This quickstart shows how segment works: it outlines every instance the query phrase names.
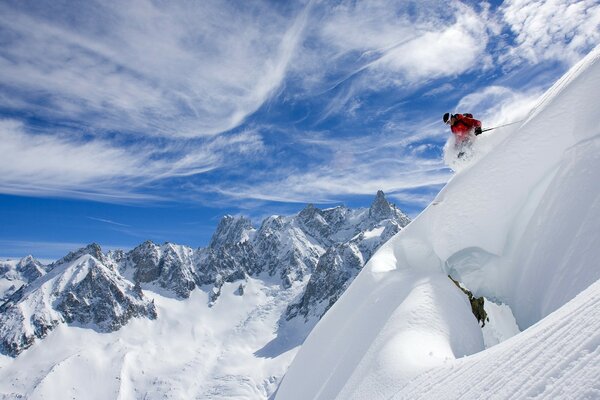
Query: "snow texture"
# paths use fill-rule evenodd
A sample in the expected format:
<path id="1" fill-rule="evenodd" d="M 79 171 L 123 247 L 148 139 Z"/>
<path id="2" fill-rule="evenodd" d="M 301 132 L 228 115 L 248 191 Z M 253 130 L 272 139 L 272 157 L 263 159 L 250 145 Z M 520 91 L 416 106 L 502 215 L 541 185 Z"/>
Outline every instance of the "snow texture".
<path id="1" fill-rule="evenodd" d="M 14 293 L 0 309 L 0 351 L 13 357 L 0 356 L 0 398 L 36 398 L 135 399 L 174 398 L 224 399 L 237 398 L 266 399 L 273 394 L 298 348 L 316 322 L 337 299 L 379 246 L 408 224 L 409 219 L 379 192 L 369 209 L 338 207 L 322 210 L 310 205 L 297 215 L 288 217 L 274 216 L 265 220 L 259 229 L 254 229 L 247 218 L 226 216 L 221 220 L 208 247 L 195 250 L 170 243 L 159 245 L 146 241 L 129 252 L 117 250 L 104 254 L 96 243 L 73 252 L 51 265 Z M 1 270 L 25 281 L 26 275 L 14 261 Z M 33 260 L 25 259 L 19 265 L 30 265 Z M 353 257 L 336 257 L 346 251 Z"/>
<path id="2" fill-rule="evenodd" d="M 457 173 L 424 212 L 378 250 L 344 294 L 314 328 L 297 355 L 278 390 L 276 399 L 366 399 L 465 398 L 473 399 L 554 398 L 600 398 L 600 269 L 597 264 L 600 257 L 600 122 L 600 50 L 599 46 L 549 89 L 523 123 L 493 131 L 486 139 L 474 141 L 472 157 L 453 166 Z M 504 311 L 486 334 L 488 345 L 503 342 L 485 350 L 484 338 L 462 293 L 445 275 L 449 274 L 478 296 L 509 306 L 521 331 L 507 340 L 506 336 L 518 331 Z"/>

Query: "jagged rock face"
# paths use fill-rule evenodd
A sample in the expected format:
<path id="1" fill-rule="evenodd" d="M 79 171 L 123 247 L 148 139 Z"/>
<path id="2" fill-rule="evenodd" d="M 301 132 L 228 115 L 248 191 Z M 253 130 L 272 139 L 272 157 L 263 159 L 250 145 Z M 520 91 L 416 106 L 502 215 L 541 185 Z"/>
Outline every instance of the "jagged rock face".
<path id="1" fill-rule="evenodd" d="M 209 247 L 215 249 L 223 246 L 227 246 L 248 240 L 251 237 L 254 230 L 251 225 L 251 221 L 244 217 L 240 217 L 236 218 L 228 215 L 222 218 L 218 226 L 209 243 Z"/>
<path id="2" fill-rule="evenodd" d="M 31 256 L 27 256 L 19 261 L 16 267 L 17 272 L 24 278 L 26 279 L 27 283 L 30 283 L 36 279 L 46 274 L 46 267 L 41 263 L 37 260 Z"/>
<path id="3" fill-rule="evenodd" d="M 203 251 L 200 258 L 198 268 L 198 274 L 201 284 L 214 284 L 220 286 L 224 282 L 232 282 L 240 279 L 244 279 L 247 275 L 256 273 L 257 268 L 256 261 L 257 257 L 252 245 L 246 241 L 236 243 L 229 245 L 225 245 L 215 248 L 209 248 Z"/>
<path id="4" fill-rule="evenodd" d="M 55 319 L 48 313 L 41 313 L 32 315 L 29 320 L 25 320 L 25 315 L 16 307 L 9 307 L 1 312 L 0 317 L 0 353 L 15 357 L 23 351 L 32 346 L 37 338 L 43 338 L 57 325 L 62 322 L 62 319 Z"/>
<path id="5" fill-rule="evenodd" d="M 123 262 L 126 258 L 127 254 L 122 250 L 110 250 L 107 254 L 106 252 L 106 257 L 113 263 L 118 264 Z"/>
<path id="6" fill-rule="evenodd" d="M 96 243 L 92 243 L 83 248 L 77 250 L 73 252 L 71 252 L 66 256 L 50 265 L 49 268 L 52 269 L 60 265 L 71 262 L 79 258 L 84 255 L 90 255 L 103 263 L 108 264 L 111 262 L 105 256 L 102 252 L 101 247 Z"/>
<path id="7" fill-rule="evenodd" d="M 385 199 L 383 191 L 378 191 L 375 200 L 372 204 L 369 210 L 369 216 L 372 218 L 379 219 L 379 220 L 392 218 L 394 214 L 394 211 L 392 207 L 389 202 Z"/>
<path id="8" fill-rule="evenodd" d="M 156 281 L 161 275 L 160 261 L 160 248 L 151 241 L 146 241 L 128 253 L 127 258 L 135 270 L 134 275 L 134 281 L 145 283 Z"/>
<path id="9" fill-rule="evenodd" d="M 166 244 L 163 248 L 161 259 L 159 263 L 161 268 L 161 275 L 158 282 L 163 288 L 173 290 L 179 297 L 188 298 L 191 291 L 195 289 L 198 279 L 193 263 L 193 253 L 192 249 L 182 246 L 177 246 L 170 244 Z"/>
<path id="10" fill-rule="evenodd" d="M 24 285 L 28 284 L 46 274 L 48 268 L 33 257 L 31 256 L 27 256 L 15 263 L 14 261 L 10 261 L 0 263 L 0 305 L 16 292 Z"/>
<path id="11" fill-rule="evenodd" d="M 294 217 L 273 216 L 266 219 L 257 232 L 252 243 L 258 258 L 257 265 L 257 274 L 265 271 L 271 276 L 278 275 L 281 279 L 284 287 L 289 287 L 293 281 L 300 280 L 308 273 L 312 272 L 324 250 L 323 246 L 304 230 L 306 220 L 300 222 Z"/>
<path id="12" fill-rule="evenodd" d="M 156 318 L 156 310 L 153 303 L 144 302 L 143 293 L 94 259 L 90 257 L 87 273 L 81 281 L 64 290 L 62 295 L 56 302 L 56 310 L 60 312 L 66 322 L 71 323 L 75 322 L 82 325 L 92 325 L 100 331 L 112 331 L 117 330 L 133 317 L 147 316 L 152 319 Z"/>
<path id="13" fill-rule="evenodd" d="M 143 293 L 130 282 L 126 280 L 115 270 L 106 266 L 83 250 L 80 257 L 68 262 L 55 263 L 55 267 L 47 274 L 13 295 L 0 309 L 0 352 L 14 356 L 33 344 L 36 338 L 43 338 L 57 325 L 64 322 L 75 323 L 102 331 L 113 331 L 119 329 L 133 317 L 157 318 L 154 303 L 144 297 Z"/>
<path id="14" fill-rule="evenodd" d="M 159 246 L 150 241 L 146 241 L 125 255 L 122 269 L 130 268 L 134 270 L 133 277 L 134 282 L 145 283 L 156 283 L 161 287 L 172 291 L 179 297 L 185 298 L 189 297 L 190 292 L 196 287 L 199 281 L 193 262 L 194 256 L 194 252 L 190 247 L 174 245 L 169 243 Z"/>
<path id="15" fill-rule="evenodd" d="M 280 216 L 273 216 L 264 220 L 256 235 L 254 242 L 254 247 L 257 253 L 262 255 L 261 259 L 260 272 L 267 271 L 269 275 L 273 276 L 280 265 L 280 254 L 285 253 L 284 242 L 282 236 L 285 224 L 284 218 Z"/>
<path id="16" fill-rule="evenodd" d="M 369 219 L 376 221 L 382 221 L 388 219 L 392 219 L 398 221 L 402 227 L 407 225 L 411 220 L 403 213 L 393 204 L 388 202 L 382 190 L 378 191 L 375 199 L 371 205 L 369 209 Z"/>
<path id="17" fill-rule="evenodd" d="M 12 289 L 7 301 L 0 306 L 0 351 L 12 355 L 18 354 L 61 323 L 72 323 L 102 331 L 117 330 L 133 317 L 157 318 L 154 303 L 143 297 L 142 284 L 147 289 L 160 287 L 180 298 L 187 298 L 197 286 L 208 286 L 209 306 L 218 300 L 223 284 L 266 275 L 279 279 L 284 289 L 310 276 L 304 293 L 298 302 L 288 307 L 285 317 L 290 319 L 300 315 L 307 319 L 319 319 L 342 294 L 377 248 L 407 224 L 409 219 L 379 192 L 370 208 L 354 210 L 341 206 L 322 210 L 310 205 L 295 216 L 287 217 L 275 216 L 265 219 L 257 231 L 247 218 L 226 216 L 220 222 L 207 248 L 197 249 L 166 243 L 160 246 L 148 240 L 127 253 L 119 250 L 103 254 L 98 244 L 91 244 L 68 255 L 47 267 L 29 257 L 7 267 L 0 264 L 0 278 L 9 273 L 17 274 L 24 283 Z M 244 296 L 244 283 L 238 287 L 237 295 Z"/>
<path id="18" fill-rule="evenodd" d="M 330 242 L 331 227 L 320 209 L 316 208 L 310 203 L 307 207 L 298 214 L 297 219 L 299 226 L 304 229 L 302 230 L 313 238 L 321 242 Z"/>
<path id="19" fill-rule="evenodd" d="M 307 320 L 312 316 L 320 319 L 347 288 L 365 264 L 379 247 L 411 221 L 393 205 L 387 202 L 381 190 L 366 215 L 359 216 L 358 233 L 348 241 L 336 244 L 328 248 L 325 254 L 320 258 L 319 262 L 308 283 L 305 291 L 298 302 L 289 306 L 286 312 L 286 319 L 291 319 L 301 314 Z M 337 221 L 340 226 L 344 226 L 343 219 L 338 217 Z"/>

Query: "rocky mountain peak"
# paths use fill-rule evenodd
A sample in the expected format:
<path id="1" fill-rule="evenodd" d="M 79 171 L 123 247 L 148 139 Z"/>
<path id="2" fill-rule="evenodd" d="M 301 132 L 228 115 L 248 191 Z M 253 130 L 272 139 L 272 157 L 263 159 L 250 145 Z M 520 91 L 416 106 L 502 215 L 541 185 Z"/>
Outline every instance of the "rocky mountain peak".
<path id="1" fill-rule="evenodd" d="M 20 269 L 31 263 L 35 262 L 36 260 L 32 255 L 28 255 L 19 260 L 19 261 L 17 264 L 17 269 Z"/>
<path id="2" fill-rule="evenodd" d="M 86 254 L 88 254 L 100 261 L 105 261 L 105 258 L 102 252 L 100 245 L 96 243 L 92 243 L 88 245 L 73 252 L 71 252 L 66 256 L 57 261 L 52 264 L 52 267 L 71 262 Z"/>
<path id="3" fill-rule="evenodd" d="M 303 220 L 308 220 L 313 219 L 318 216 L 322 216 L 322 213 L 320 209 L 315 207 L 314 204 L 310 203 L 298 214 L 298 218 L 299 218 Z"/>
<path id="4" fill-rule="evenodd" d="M 227 243 L 228 244 L 238 243 L 247 240 L 251 231 L 253 231 L 253 228 L 249 219 L 245 217 L 234 217 L 230 215 L 225 215 L 220 221 L 213 235 L 209 244 L 209 248 L 217 248 L 222 246 Z"/>
<path id="5" fill-rule="evenodd" d="M 265 232 L 270 231 L 268 232 L 278 231 L 282 229 L 284 225 L 284 218 L 280 216 L 274 215 L 269 217 L 268 217 L 264 220 L 263 221 L 260 228 L 259 229 L 259 235 L 263 232 Z"/>
<path id="6" fill-rule="evenodd" d="M 330 234 L 330 227 L 321 210 L 317 208 L 312 204 L 308 204 L 297 216 L 298 223 L 303 227 L 305 231 L 315 238 L 320 239 L 328 238 Z"/>
<path id="7" fill-rule="evenodd" d="M 374 218 L 372 219 L 380 220 L 392 218 L 395 214 L 395 207 L 390 204 L 387 200 L 383 191 L 379 190 L 377 193 L 376 197 L 369 209 L 369 217 Z"/>
<path id="8" fill-rule="evenodd" d="M 71 259 L 77 262 L 66 261 L 56 265 L 52 275 L 48 275 L 43 279 L 39 279 L 15 293 L 0 309 L 0 353 L 15 356 L 32 345 L 37 338 L 43 338 L 58 325 L 65 322 L 89 327 L 106 332 L 117 330 L 134 317 L 156 318 L 156 309 L 153 302 L 145 297 L 133 284 L 125 279 L 116 271 L 103 264 L 97 257 L 85 252 L 73 252 Z"/>
<path id="9" fill-rule="evenodd" d="M 16 267 L 17 272 L 29 282 L 33 281 L 46 273 L 46 267 L 32 256 L 28 255 L 20 260 L 17 264 Z"/>
<path id="10" fill-rule="evenodd" d="M 288 309 L 286 319 L 300 315 L 313 321 L 321 317 L 343 292 L 378 247 L 408 223 L 408 218 L 386 200 L 384 193 L 379 191 L 370 209 L 352 209 L 342 206 L 320 209 L 310 204 L 294 216 L 273 216 L 265 219 L 256 231 L 248 218 L 226 215 L 220 221 L 208 247 L 195 249 L 167 242 L 160 246 L 149 240 L 126 252 L 113 250 L 104 255 L 98 244 L 94 243 L 71 253 L 47 268 L 31 257 L 21 260 L 21 267 L 42 273 L 53 270 L 43 278 L 24 279 L 13 261 L 4 267 L 18 282 L 0 295 L 5 301 L 0 311 L 0 352 L 16 355 L 61 323 L 72 323 L 104 331 L 117 330 L 132 317 L 156 318 L 156 310 L 151 302 L 144 297 L 143 290 L 171 293 L 179 298 L 186 298 L 198 287 L 208 287 L 209 305 L 215 304 L 226 284 L 237 282 L 239 296 L 244 294 L 243 285 L 239 290 L 239 281 L 268 276 L 279 280 L 284 291 L 309 278 L 302 300 Z M 33 310 L 33 319 L 26 319 L 22 310 Z"/>

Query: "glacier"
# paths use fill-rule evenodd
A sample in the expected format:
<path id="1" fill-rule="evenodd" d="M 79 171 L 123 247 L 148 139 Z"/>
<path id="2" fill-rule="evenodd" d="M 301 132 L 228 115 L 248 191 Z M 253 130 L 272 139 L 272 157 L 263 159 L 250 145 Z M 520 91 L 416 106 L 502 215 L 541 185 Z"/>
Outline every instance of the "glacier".
<path id="1" fill-rule="evenodd" d="M 600 398 L 600 178 L 600 45 L 573 67 L 543 95 L 528 117 L 520 124 L 496 130 L 486 141 L 494 146 L 478 153 L 468 164 L 462 165 L 432 203 L 414 220 L 379 249 L 342 296 L 313 329 L 293 361 L 275 396 L 276 400 L 313 399 L 403 399 L 468 398 L 472 399 L 555 398 Z M 495 346 L 485 349 L 482 331 L 472 315 L 468 301 L 446 276 L 457 279 L 476 295 L 510 306 L 521 332 Z"/>

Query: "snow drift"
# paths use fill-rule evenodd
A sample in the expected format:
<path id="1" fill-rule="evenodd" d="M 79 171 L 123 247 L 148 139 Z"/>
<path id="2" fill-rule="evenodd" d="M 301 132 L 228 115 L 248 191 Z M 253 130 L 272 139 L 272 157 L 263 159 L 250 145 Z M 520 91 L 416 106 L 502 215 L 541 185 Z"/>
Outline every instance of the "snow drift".
<path id="1" fill-rule="evenodd" d="M 600 47 L 596 48 L 550 89 L 522 124 L 495 131 L 497 147 L 457 173 L 431 204 L 418 218 L 384 245 L 369 262 L 352 285 L 312 331 L 291 366 L 278 391 L 276 399 L 366 399 L 458 397 L 468 392 L 470 398 L 512 398 L 526 395 L 552 396 L 559 394 L 570 376 L 580 375 L 576 385 L 568 386 L 572 398 L 600 397 L 600 295 L 600 265 L 600 176 Z M 476 294 L 510 305 L 520 328 L 526 331 L 484 352 L 482 334 L 462 293 L 445 277 L 449 273 Z M 572 353 L 567 362 L 556 359 L 556 354 L 563 355 L 566 348 Z M 482 382 L 502 382 L 491 393 Z"/>

